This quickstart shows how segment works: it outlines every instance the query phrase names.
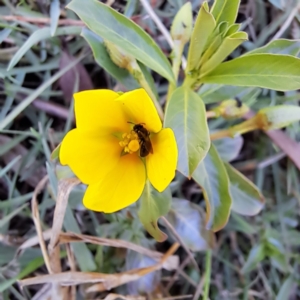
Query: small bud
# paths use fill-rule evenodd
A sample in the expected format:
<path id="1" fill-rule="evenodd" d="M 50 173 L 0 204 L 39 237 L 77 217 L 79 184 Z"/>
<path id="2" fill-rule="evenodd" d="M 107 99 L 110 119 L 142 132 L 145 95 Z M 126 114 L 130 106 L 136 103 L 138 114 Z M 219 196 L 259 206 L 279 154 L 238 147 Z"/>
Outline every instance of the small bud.
<path id="1" fill-rule="evenodd" d="M 244 115 L 249 111 L 249 107 L 241 102 L 239 99 L 228 99 L 230 100 L 225 100 L 217 107 L 212 110 L 216 113 L 216 117 L 221 116 L 226 119 L 229 119 L 240 118 Z"/>
<path id="2" fill-rule="evenodd" d="M 106 41 L 104 41 L 104 43 L 108 52 L 110 57 L 115 64 L 121 68 L 128 69 L 128 68 L 133 61 L 135 61 L 135 59 L 133 56 L 129 55 L 123 51 L 123 49 L 110 42 Z"/>
<path id="3" fill-rule="evenodd" d="M 192 12 L 192 7 L 190 2 L 188 2 L 184 5 L 183 5 L 176 15 L 173 22 L 171 29 L 171 36 L 174 41 L 181 41 L 182 45 L 188 42 L 191 36 L 192 30 L 192 19 L 193 21 Z"/>
<path id="4" fill-rule="evenodd" d="M 288 105 L 281 105 L 279 106 L 269 107 L 261 109 L 257 114 L 257 121 L 261 129 L 266 130 L 280 129 L 289 125 L 292 123 L 300 120 L 300 107 L 296 106 Z"/>

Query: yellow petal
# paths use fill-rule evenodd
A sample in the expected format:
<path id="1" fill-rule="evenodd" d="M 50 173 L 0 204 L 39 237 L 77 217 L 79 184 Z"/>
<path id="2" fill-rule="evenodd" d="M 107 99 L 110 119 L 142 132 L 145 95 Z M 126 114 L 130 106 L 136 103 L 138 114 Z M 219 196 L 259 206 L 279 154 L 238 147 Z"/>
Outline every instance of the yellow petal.
<path id="1" fill-rule="evenodd" d="M 137 155 L 128 154 L 121 157 L 118 163 L 113 170 L 110 171 L 100 182 L 89 185 L 83 199 L 83 203 L 85 207 L 91 210 L 108 213 L 112 213 L 130 205 L 139 199 L 144 187 L 146 178 L 145 167 L 143 163 Z"/>
<path id="2" fill-rule="evenodd" d="M 172 130 L 168 128 L 162 130 L 157 134 L 151 136 L 151 141 L 153 149 L 153 154 L 149 154 L 146 158 L 146 164 L 148 177 L 153 186 L 159 191 L 161 192 L 169 185 L 173 178 L 174 178 L 177 164 L 178 154 L 177 146 L 174 134 Z"/>
<path id="3" fill-rule="evenodd" d="M 78 129 L 73 129 L 67 133 L 62 142 L 59 157 L 62 165 L 68 165 L 75 174 L 83 183 L 88 184 L 98 182 L 118 163 L 120 155 L 121 149 L 118 143 L 118 139 L 112 136 L 100 136 L 86 132 L 79 131 Z"/>
<path id="4" fill-rule="evenodd" d="M 76 125 L 79 130 L 84 131 L 92 131 L 97 132 L 101 131 L 118 132 L 127 132 L 129 129 L 129 124 L 126 122 L 128 121 L 123 111 L 120 106 L 114 100 L 120 96 L 113 91 L 104 89 L 102 90 L 91 90 L 79 92 L 74 94 L 75 104 L 75 109 Z"/>
<path id="5" fill-rule="evenodd" d="M 127 120 L 136 124 L 144 123 L 148 131 L 153 132 L 158 132 L 162 129 L 162 124 L 156 109 L 151 99 L 148 95 L 144 89 L 138 89 L 125 93 L 115 100 L 119 102 L 124 110 L 127 116 Z"/>

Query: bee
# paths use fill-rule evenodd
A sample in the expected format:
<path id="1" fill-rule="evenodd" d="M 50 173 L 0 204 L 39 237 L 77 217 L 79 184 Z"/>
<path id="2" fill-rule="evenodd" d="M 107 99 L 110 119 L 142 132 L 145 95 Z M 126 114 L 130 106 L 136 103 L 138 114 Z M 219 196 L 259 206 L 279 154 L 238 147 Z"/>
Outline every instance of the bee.
<path id="1" fill-rule="evenodd" d="M 150 133 L 143 125 L 144 123 L 135 124 L 130 122 L 127 122 L 133 124 L 134 124 L 133 129 L 133 130 L 138 136 L 140 147 L 140 156 L 142 157 L 146 157 L 150 153 L 152 154 L 153 153 L 153 149 L 150 138 Z"/>
<path id="2" fill-rule="evenodd" d="M 237 101 L 236 102 L 238 108 L 242 107 L 242 100 L 241 102 L 240 98 L 237 97 L 233 98 Z"/>

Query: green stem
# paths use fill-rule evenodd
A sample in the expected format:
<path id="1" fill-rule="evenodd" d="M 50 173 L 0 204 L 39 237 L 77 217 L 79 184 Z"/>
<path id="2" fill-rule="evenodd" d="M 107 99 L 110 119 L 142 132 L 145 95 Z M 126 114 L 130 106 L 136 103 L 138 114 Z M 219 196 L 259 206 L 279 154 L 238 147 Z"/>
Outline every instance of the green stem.
<path id="1" fill-rule="evenodd" d="M 212 251 L 210 250 L 209 249 L 206 253 L 206 261 L 205 272 L 205 276 L 204 291 L 203 300 L 208 300 L 209 295 L 210 283 L 211 273 L 211 269 Z"/>
<path id="2" fill-rule="evenodd" d="M 176 87 L 176 83 L 178 78 L 181 62 L 181 59 L 184 47 L 184 43 L 180 40 L 175 40 L 172 54 L 173 58 L 172 59 L 172 68 L 175 79 L 175 84 L 170 83 L 169 86 L 167 96 L 167 101 L 169 100 L 172 94 Z"/>

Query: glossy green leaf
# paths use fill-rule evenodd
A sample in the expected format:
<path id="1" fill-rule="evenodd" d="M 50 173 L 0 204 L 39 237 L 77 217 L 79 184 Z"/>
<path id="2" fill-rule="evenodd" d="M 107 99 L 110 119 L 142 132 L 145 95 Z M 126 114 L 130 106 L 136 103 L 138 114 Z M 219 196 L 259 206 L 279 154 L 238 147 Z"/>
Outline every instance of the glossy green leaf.
<path id="1" fill-rule="evenodd" d="M 211 12 L 215 18 L 217 23 L 221 23 L 223 21 L 227 21 L 230 25 L 234 23 L 236 19 L 240 3 L 240 0 L 215 0 Z"/>
<path id="2" fill-rule="evenodd" d="M 221 63 L 225 60 L 226 57 L 230 54 L 242 43 L 248 39 L 248 36 L 246 32 L 237 32 L 227 37 L 223 40 L 221 44 L 216 51 L 207 62 L 202 65 L 200 72 L 203 77 L 214 69 Z"/>
<path id="3" fill-rule="evenodd" d="M 114 64 L 109 55 L 104 45 L 103 39 L 91 31 L 85 28 L 84 27 L 81 34 L 85 39 L 91 48 L 96 62 L 108 73 L 118 81 L 128 88 L 133 89 L 139 87 L 136 81 L 126 69 L 123 69 Z"/>
<path id="4" fill-rule="evenodd" d="M 264 197 L 255 185 L 242 174 L 228 163 L 224 163 L 230 182 L 230 191 L 232 199 L 232 210 L 240 214 L 245 215 L 252 216 L 258 214 L 262 209 L 264 205 Z"/>
<path id="5" fill-rule="evenodd" d="M 196 69 L 199 65 L 200 59 L 204 50 L 206 44 L 210 35 L 213 31 L 216 25 L 214 18 L 207 8 L 207 2 L 203 2 L 205 3 L 202 5 L 196 20 L 192 34 L 189 48 L 187 66 L 186 70 L 187 74 L 192 71 Z"/>
<path id="6" fill-rule="evenodd" d="M 225 33 L 225 37 L 231 36 L 231 35 L 235 33 L 240 29 L 241 25 L 239 24 L 233 24 L 229 26 L 228 25 L 227 31 Z"/>
<path id="7" fill-rule="evenodd" d="M 261 262 L 265 257 L 265 251 L 263 243 L 258 245 L 254 246 L 251 250 L 247 259 L 241 271 L 244 274 L 249 272 L 255 268 L 259 262 Z"/>
<path id="8" fill-rule="evenodd" d="M 237 137 L 231 138 L 227 137 L 222 139 L 214 140 L 213 143 L 216 148 L 221 159 L 226 162 L 229 162 L 235 159 L 236 159 L 240 152 L 243 145 L 243 137 L 240 135 L 235 136 Z"/>
<path id="9" fill-rule="evenodd" d="M 243 56 L 221 64 L 208 75 L 201 78 L 201 83 L 213 83 L 243 86 L 254 86 L 282 91 L 295 90 L 300 88 L 300 59 L 295 57 L 275 54 L 254 54 L 252 55 Z"/>
<path id="10" fill-rule="evenodd" d="M 280 129 L 300 120 L 300 108 L 299 106 L 287 105 L 281 105 L 279 106 L 267 107 L 260 110 L 259 111 L 257 115 L 262 117 L 264 119 L 263 122 L 263 129 L 268 130 Z"/>
<path id="11" fill-rule="evenodd" d="M 207 49 L 205 49 L 205 51 L 201 58 L 199 65 L 200 66 L 201 66 L 207 62 L 214 54 L 221 45 L 222 43 L 222 38 L 219 34 L 218 36 L 217 34 L 211 42 L 212 43 L 208 43 L 209 45 Z M 202 77 L 201 71 L 200 74 Z"/>
<path id="12" fill-rule="evenodd" d="M 212 143 L 209 151 L 205 158 L 199 165 L 193 174 L 193 179 L 202 187 L 205 200 L 207 213 L 206 220 L 206 228 L 215 231 L 222 229 L 226 224 L 228 220 L 230 213 L 231 204 L 232 202 L 229 187 L 229 181 L 227 173 L 225 167 L 214 146 Z"/>
<path id="13" fill-rule="evenodd" d="M 37 29 L 26 41 L 21 47 L 14 55 L 11 60 L 7 68 L 7 71 L 11 70 L 20 60 L 23 56 L 32 46 L 41 41 L 51 37 L 52 36 L 51 32 L 51 28 L 47 27 Z M 57 29 L 55 32 L 55 36 L 66 35 L 79 35 L 81 31 L 82 28 L 78 26 L 65 26 L 67 27 L 62 27 Z"/>
<path id="14" fill-rule="evenodd" d="M 206 104 L 223 101 L 225 99 L 232 99 L 236 97 L 240 98 L 242 102 L 248 102 L 248 100 L 252 98 L 260 92 L 260 88 L 248 87 L 240 87 L 227 85 L 211 84 L 205 84 L 200 87 L 198 93 L 203 100 Z"/>
<path id="15" fill-rule="evenodd" d="M 81 0 L 72 0 L 67 7 L 75 12 L 86 25 L 90 29 L 104 39 L 122 48 L 126 52 L 173 83 L 174 83 L 174 78 L 171 66 L 161 50 L 149 35 L 135 23 L 110 7 L 96 0 L 85 0 L 83 5 Z"/>
<path id="16" fill-rule="evenodd" d="M 190 202 L 190 201 L 184 199 L 172 198 L 172 204 L 171 209 L 168 214 L 167 218 L 183 241 L 187 247 L 193 251 L 200 251 L 209 249 L 213 247 L 214 241 L 214 234 L 210 231 L 205 229 L 205 214 L 201 207 Z"/>
<path id="17" fill-rule="evenodd" d="M 140 199 L 140 208 L 138 212 L 138 215 L 141 222 L 150 235 L 154 237 L 157 241 L 162 242 L 168 237 L 158 228 L 157 220 L 162 216 L 167 214 L 170 208 L 172 197 L 171 192 L 168 187 L 164 192 L 160 193 L 151 185 L 149 181 L 147 181 L 143 192 Z"/>
<path id="18" fill-rule="evenodd" d="M 251 51 L 244 54 L 244 56 L 249 55 L 261 53 L 280 54 L 288 55 L 297 56 L 300 50 L 300 40 L 299 40 L 278 39 L 270 42 L 266 45 L 262 47 L 257 48 Z"/>
<path id="19" fill-rule="evenodd" d="M 188 2 L 182 6 L 175 16 L 171 27 L 171 36 L 174 41 L 180 41 L 184 44 L 188 42 L 191 36 L 192 30 L 193 17 L 192 14 L 192 7 L 190 2 Z"/>
<path id="20" fill-rule="evenodd" d="M 207 124 L 205 107 L 203 101 L 196 93 L 189 89 L 184 87 L 180 87 L 175 90 L 170 99 L 167 106 L 164 123 L 164 127 L 168 127 L 173 129 L 177 143 L 178 149 L 178 163 L 177 168 L 181 173 L 187 177 L 190 177 L 198 165 L 203 159 L 209 150 L 210 144 L 209 132 Z"/>

